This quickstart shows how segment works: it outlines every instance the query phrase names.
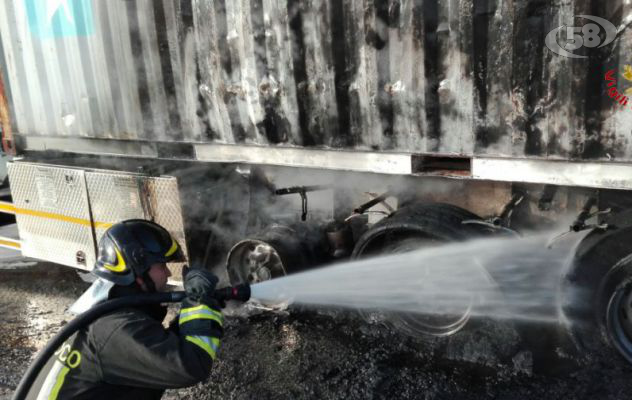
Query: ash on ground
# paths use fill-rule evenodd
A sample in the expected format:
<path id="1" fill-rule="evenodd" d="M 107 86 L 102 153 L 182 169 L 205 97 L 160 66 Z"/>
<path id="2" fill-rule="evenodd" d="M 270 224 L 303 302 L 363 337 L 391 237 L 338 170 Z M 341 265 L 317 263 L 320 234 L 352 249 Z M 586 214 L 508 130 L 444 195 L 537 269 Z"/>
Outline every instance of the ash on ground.
<path id="1" fill-rule="evenodd" d="M 283 312 L 262 311 L 248 315 L 228 316 L 218 359 L 208 380 L 191 388 L 167 391 L 163 399 L 385 399 L 390 398 L 415 399 L 552 399 L 624 399 L 632 392 L 632 368 L 616 355 L 604 354 L 598 358 L 579 357 L 555 327 L 518 326 L 507 321 L 474 320 L 462 331 L 450 337 L 430 340 L 410 337 L 395 331 L 387 324 L 378 322 L 368 323 L 355 313 L 324 310 L 291 309 Z M 72 316 L 64 312 L 88 286 L 72 269 L 46 263 L 5 263 L 0 266 L 0 399 L 8 399 L 33 356 Z"/>

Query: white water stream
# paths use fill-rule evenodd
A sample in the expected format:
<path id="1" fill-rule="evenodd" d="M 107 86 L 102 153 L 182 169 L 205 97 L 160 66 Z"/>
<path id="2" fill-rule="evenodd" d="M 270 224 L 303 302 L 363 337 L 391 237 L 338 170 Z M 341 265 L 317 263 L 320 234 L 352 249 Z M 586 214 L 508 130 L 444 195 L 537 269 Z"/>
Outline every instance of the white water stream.
<path id="1" fill-rule="evenodd" d="M 252 285 L 252 297 L 264 303 L 283 303 L 424 314 L 429 315 L 457 315 L 470 307 L 471 315 L 539 322 L 557 322 L 558 287 L 560 278 L 568 263 L 571 252 L 579 238 L 551 248 L 545 246 L 554 233 L 547 233 L 524 238 L 504 238 L 482 239 L 418 250 L 412 252 L 337 264 Z"/>

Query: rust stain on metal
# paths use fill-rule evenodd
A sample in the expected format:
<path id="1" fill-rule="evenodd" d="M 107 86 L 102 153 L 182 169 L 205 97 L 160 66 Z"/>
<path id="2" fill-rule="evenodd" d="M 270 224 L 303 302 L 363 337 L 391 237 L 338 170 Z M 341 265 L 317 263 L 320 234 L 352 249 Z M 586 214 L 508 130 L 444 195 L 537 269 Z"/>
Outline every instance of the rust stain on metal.
<path id="1" fill-rule="evenodd" d="M 0 71 L 0 126 L 2 133 L 2 146 L 3 150 L 6 154 L 15 155 L 15 150 L 11 125 L 8 101 L 7 97 L 6 97 L 4 84 L 2 76 L 2 71 Z"/>

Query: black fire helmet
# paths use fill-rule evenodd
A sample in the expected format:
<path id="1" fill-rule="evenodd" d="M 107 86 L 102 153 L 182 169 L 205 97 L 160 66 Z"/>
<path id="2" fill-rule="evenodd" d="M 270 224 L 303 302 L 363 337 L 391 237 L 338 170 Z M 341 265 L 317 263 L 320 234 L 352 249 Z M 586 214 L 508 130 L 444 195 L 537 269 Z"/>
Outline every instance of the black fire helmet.
<path id="1" fill-rule="evenodd" d="M 138 276 L 143 277 L 153 264 L 184 261 L 183 253 L 179 244 L 163 227 L 150 221 L 135 219 L 131 219 L 114 224 L 105 232 L 99 242 L 97 260 L 93 272 L 99 277 L 119 285 L 127 286 L 133 283 Z"/>

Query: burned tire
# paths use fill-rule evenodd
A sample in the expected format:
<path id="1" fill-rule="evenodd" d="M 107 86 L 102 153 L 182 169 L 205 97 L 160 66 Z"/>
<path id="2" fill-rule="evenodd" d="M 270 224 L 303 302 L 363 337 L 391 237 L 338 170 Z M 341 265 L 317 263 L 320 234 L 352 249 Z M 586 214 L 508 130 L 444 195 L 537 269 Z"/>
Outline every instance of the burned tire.
<path id="1" fill-rule="evenodd" d="M 575 345 L 584 353 L 603 356 L 616 349 L 628 362 L 632 362 L 632 312 L 631 308 L 632 296 L 632 226 L 615 230 L 603 232 L 595 231 L 586 236 L 579 245 L 560 286 L 560 311 Z"/>
<path id="2" fill-rule="evenodd" d="M 397 242 L 404 238 L 418 236 L 431 241 L 436 241 L 436 244 L 469 239 L 475 237 L 482 237 L 493 233 L 488 228 L 477 224 L 463 224 L 464 221 L 481 221 L 480 217 L 462 208 L 446 204 L 436 203 L 438 204 L 414 204 L 400 209 L 376 224 L 359 239 L 352 254 L 352 258 L 365 257 L 374 254 L 383 254 L 382 247 Z"/>
<path id="3" fill-rule="evenodd" d="M 294 230 L 285 226 L 275 225 L 266 231 L 254 237 L 242 240 L 234 245 L 230 250 L 227 257 L 227 271 L 231 285 L 246 283 L 253 284 L 283 276 L 288 273 L 288 266 L 303 266 L 306 262 L 301 245 Z"/>
<path id="4" fill-rule="evenodd" d="M 470 318 L 472 309 L 477 299 L 468 296 L 460 301 L 456 301 L 456 307 L 448 311 L 443 315 L 429 315 L 406 313 L 400 313 L 392 312 L 387 315 L 387 320 L 397 329 L 410 335 L 415 336 L 420 333 L 426 335 L 439 337 L 450 335 L 459 331 L 466 325 Z M 438 246 L 444 243 L 425 237 L 408 237 L 385 247 L 384 254 L 400 254 L 425 248 Z M 425 273 L 433 273 L 426 270 Z M 422 271 L 425 266 L 421 266 Z"/>
<path id="5" fill-rule="evenodd" d="M 493 231 L 483 225 L 475 224 L 464 224 L 463 221 L 473 221 L 482 220 L 478 216 L 458 207 L 446 204 L 413 204 L 397 211 L 376 224 L 359 239 L 353 251 L 352 258 L 356 259 L 373 256 L 407 252 L 423 248 L 439 246 L 451 242 L 493 235 Z M 446 336 L 457 332 L 466 325 L 470 317 L 472 308 L 477 300 L 469 297 L 457 303 L 455 310 L 447 315 L 428 315 L 405 313 L 389 313 L 384 317 L 400 330 L 412 335 Z M 420 274 L 428 267 L 421 265 Z"/>
<path id="6" fill-rule="evenodd" d="M 632 363 L 632 255 L 629 255 L 617 263 L 608 273 L 604 279 L 599 291 L 602 295 L 598 306 L 600 311 L 598 314 L 603 316 L 599 322 L 600 331 L 601 335 L 607 338 L 612 346 L 625 358 L 628 363 Z"/>
<path id="7" fill-rule="evenodd" d="M 324 248 L 324 235 L 320 229 L 302 224 L 295 226 L 289 226 L 274 224 L 259 234 L 240 241 L 231 248 L 227 256 L 226 267 L 231 285 L 246 283 L 252 284 L 280 277 L 322 264 L 327 260 Z"/>

